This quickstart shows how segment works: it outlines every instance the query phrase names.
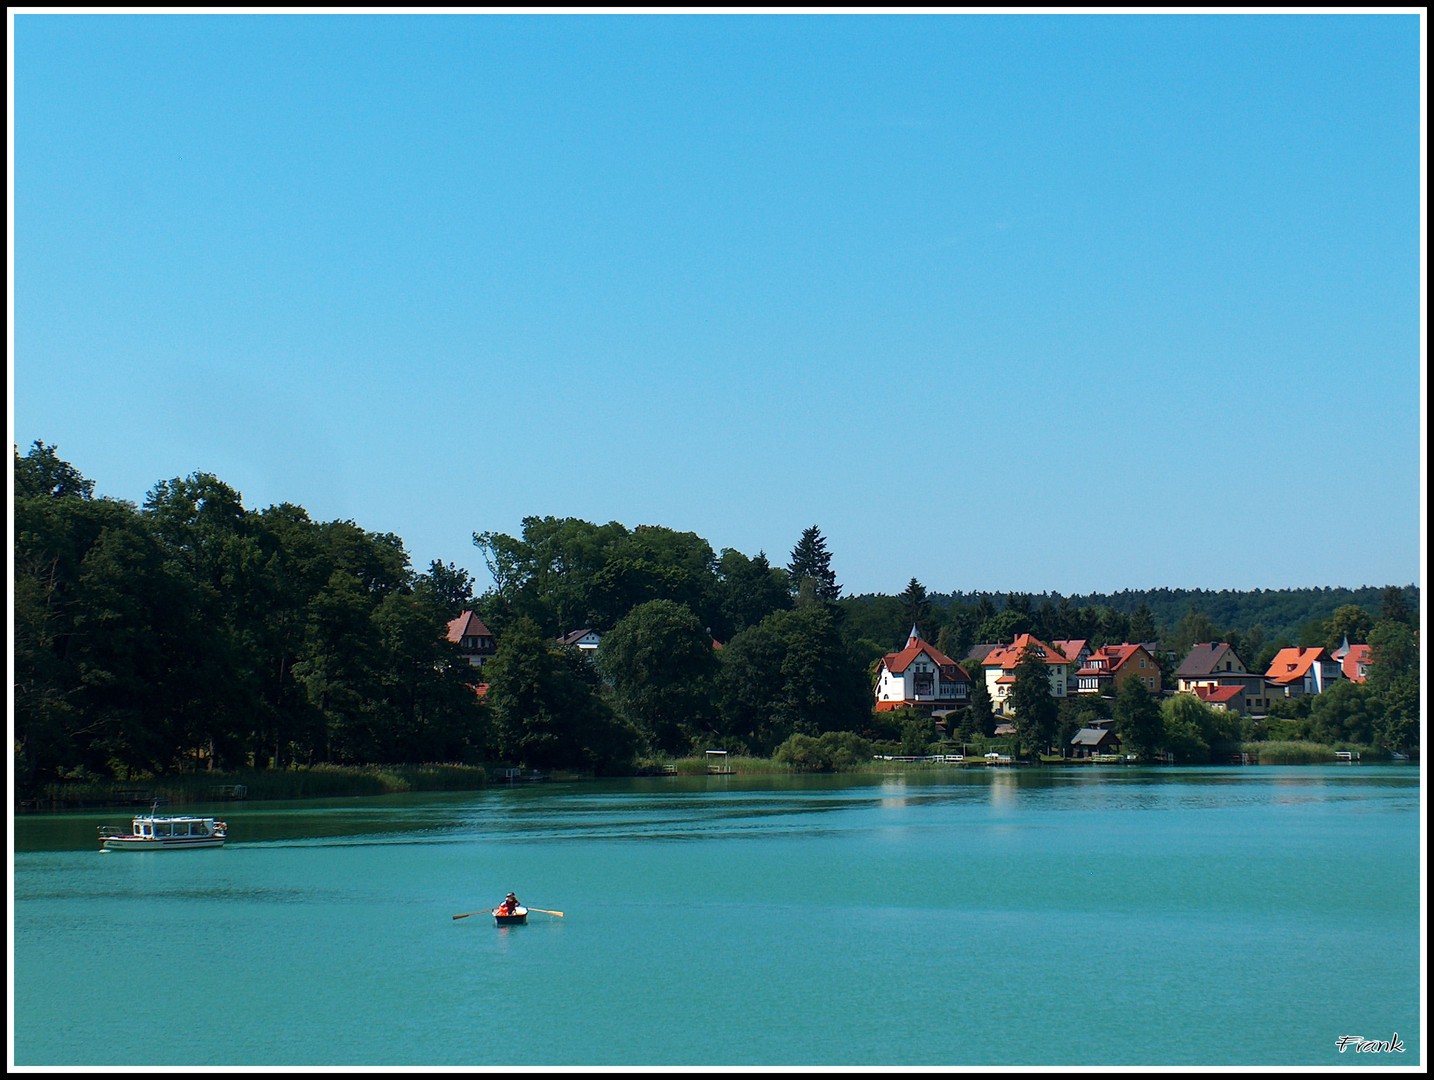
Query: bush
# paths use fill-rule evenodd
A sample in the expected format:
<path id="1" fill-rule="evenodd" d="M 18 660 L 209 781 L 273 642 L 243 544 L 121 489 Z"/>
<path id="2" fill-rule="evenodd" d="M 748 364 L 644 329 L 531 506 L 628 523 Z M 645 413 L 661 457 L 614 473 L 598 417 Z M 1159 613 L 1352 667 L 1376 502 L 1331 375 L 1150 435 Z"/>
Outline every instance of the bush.
<path id="1" fill-rule="evenodd" d="M 870 741 L 852 732 L 827 732 L 816 738 L 795 733 L 778 747 L 773 756 L 774 760 L 801 772 L 833 772 L 849 770 L 870 761 L 874 749 Z"/>

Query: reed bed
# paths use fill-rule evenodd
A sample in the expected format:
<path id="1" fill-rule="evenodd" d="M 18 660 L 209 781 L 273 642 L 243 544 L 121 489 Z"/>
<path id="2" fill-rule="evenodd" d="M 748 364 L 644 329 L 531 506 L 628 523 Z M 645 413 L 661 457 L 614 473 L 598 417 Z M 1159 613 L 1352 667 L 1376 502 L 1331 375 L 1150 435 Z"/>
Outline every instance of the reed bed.
<path id="1" fill-rule="evenodd" d="M 125 781 L 96 779 L 75 780 L 47 785 L 35 802 L 35 807 L 143 805 L 158 799 L 174 805 L 241 799 L 246 800 L 278 800 L 381 795 L 420 791 L 457 791 L 482 789 L 488 783 L 488 771 L 481 766 L 435 763 L 415 765 L 373 765 L 343 766 L 326 764 L 277 770 L 210 771 L 159 776 L 138 776 Z"/>

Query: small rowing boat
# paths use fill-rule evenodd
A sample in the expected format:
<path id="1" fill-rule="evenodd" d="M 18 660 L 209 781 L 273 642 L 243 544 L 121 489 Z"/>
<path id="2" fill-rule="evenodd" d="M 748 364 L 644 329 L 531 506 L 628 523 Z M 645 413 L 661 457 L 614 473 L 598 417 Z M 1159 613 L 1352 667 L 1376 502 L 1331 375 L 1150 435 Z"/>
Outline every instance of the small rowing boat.
<path id="1" fill-rule="evenodd" d="M 528 911 L 526 907 L 519 906 L 511 909 L 501 905 L 492 910 L 496 925 L 516 925 L 525 923 Z"/>

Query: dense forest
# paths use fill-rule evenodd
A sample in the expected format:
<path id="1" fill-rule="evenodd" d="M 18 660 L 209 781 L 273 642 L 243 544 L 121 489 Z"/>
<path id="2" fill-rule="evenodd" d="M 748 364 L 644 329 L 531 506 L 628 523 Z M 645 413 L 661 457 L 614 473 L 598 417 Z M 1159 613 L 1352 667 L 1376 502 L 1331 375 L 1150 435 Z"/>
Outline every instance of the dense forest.
<path id="1" fill-rule="evenodd" d="M 1013 593 L 931 595 L 913 578 L 900 595 L 844 596 L 819 527 L 806 528 L 780 565 L 665 527 L 530 516 L 519 536 L 475 531 L 473 543 L 494 584 L 478 595 L 469 570 L 448 561 L 417 572 L 397 535 L 368 532 L 352 521 L 316 521 L 293 503 L 253 510 L 221 479 L 204 473 L 158 482 L 141 505 L 95 495 L 93 481 L 39 440 L 14 462 L 13 717 L 17 795 L 63 779 L 126 778 L 197 769 L 278 769 L 323 763 L 498 762 L 608 774 L 629 771 L 639 759 L 709 748 L 798 759 L 819 746 L 858 754 L 873 740 L 921 747 L 935 737 L 929 718 L 872 711 L 872 676 L 879 657 L 902 646 L 913 623 L 944 652 L 961 660 L 973 645 L 1028 631 L 1044 638 L 1156 642 L 1170 664 L 1196 641 L 1229 640 L 1253 670 L 1284 645 L 1370 641 L 1380 678 L 1342 694 L 1335 708 L 1296 702 L 1281 719 L 1284 735 L 1398 749 L 1418 745 L 1418 589 L 1411 585 L 1358 590 L 1317 589 L 1239 593 L 1169 590 L 1080 597 Z M 1178 746 L 1193 760 L 1225 741 L 1264 735 L 1188 709 L 1153 730 L 1145 703 L 1096 702 L 1062 705 L 1063 714 L 1022 728 L 1029 746 L 1042 750 L 1095 708 L 1128 725 L 1136 745 L 1153 751 Z M 444 634 L 447 621 L 469 607 L 481 614 L 499 643 L 476 691 L 474 671 Z M 988 737 L 995 724 L 981 693 L 953 730 L 972 738 Z M 605 635 L 593 662 L 557 639 L 582 627 Z"/>

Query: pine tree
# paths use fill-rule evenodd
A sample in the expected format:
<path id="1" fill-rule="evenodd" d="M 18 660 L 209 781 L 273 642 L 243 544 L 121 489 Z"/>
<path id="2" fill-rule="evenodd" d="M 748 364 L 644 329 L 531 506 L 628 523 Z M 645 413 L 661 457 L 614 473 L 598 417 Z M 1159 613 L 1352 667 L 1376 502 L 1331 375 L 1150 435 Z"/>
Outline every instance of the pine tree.
<path id="1" fill-rule="evenodd" d="M 1142 600 L 1136 611 L 1130 617 L 1128 630 L 1129 634 L 1129 640 L 1134 643 L 1143 643 L 1157 640 L 1157 630 L 1153 616 L 1146 602 Z"/>
<path id="2" fill-rule="evenodd" d="M 791 554 L 791 560 L 787 568 L 792 595 L 804 596 L 804 583 L 816 599 L 831 603 L 840 597 L 841 589 L 830 566 L 831 556 L 826 547 L 826 542 L 817 526 L 813 525 L 805 530 Z"/>
<path id="3" fill-rule="evenodd" d="M 909 582 L 905 590 L 898 598 L 902 605 L 903 621 L 910 627 L 920 628 L 928 623 L 931 612 L 931 605 L 925 588 L 914 576 Z"/>
<path id="4" fill-rule="evenodd" d="M 996 723 L 992 700 L 984 678 L 984 674 L 979 665 L 973 665 L 976 670 L 972 672 L 972 685 L 969 708 L 972 715 L 975 730 L 984 737 L 990 737 L 994 735 Z"/>
<path id="5" fill-rule="evenodd" d="M 1382 597 L 1382 606 L 1381 615 L 1383 619 L 1400 622 L 1408 622 L 1410 614 L 1408 606 L 1405 600 L 1404 590 L 1398 586 L 1385 586 Z"/>
<path id="6" fill-rule="evenodd" d="M 1058 718 L 1058 703 L 1052 695 L 1049 670 L 1045 657 L 1033 646 L 1028 645 L 1015 666 L 1015 681 L 1009 697 L 1009 705 L 1015 717 L 1022 741 L 1030 752 L 1041 753 L 1048 749 L 1055 737 Z"/>

